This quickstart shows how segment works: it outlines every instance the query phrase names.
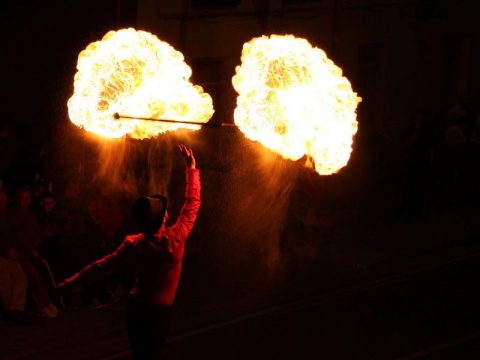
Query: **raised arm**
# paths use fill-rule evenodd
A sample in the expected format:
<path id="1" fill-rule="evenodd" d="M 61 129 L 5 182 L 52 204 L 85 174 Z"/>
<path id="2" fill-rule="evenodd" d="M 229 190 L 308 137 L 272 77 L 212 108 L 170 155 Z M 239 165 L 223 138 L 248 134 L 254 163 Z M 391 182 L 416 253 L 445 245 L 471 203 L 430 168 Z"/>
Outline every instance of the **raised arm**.
<path id="1" fill-rule="evenodd" d="M 196 169 L 196 161 L 193 152 L 193 150 L 191 149 L 186 148 L 186 146 L 182 144 L 181 143 L 178 147 L 184 159 L 185 164 L 187 169 Z"/>
<path id="2" fill-rule="evenodd" d="M 178 146 L 186 166 L 186 180 L 185 199 L 183 207 L 175 224 L 167 229 L 165 236 L 169 239 L 171 252 L 179 245 L 184 243 L 194 225 L 201 202 L 200 195 L 201 190 L 200 179 L 200 171 L 196 167 L 196 161 L 192 150 L 187 148 L 182 144 Z"/>

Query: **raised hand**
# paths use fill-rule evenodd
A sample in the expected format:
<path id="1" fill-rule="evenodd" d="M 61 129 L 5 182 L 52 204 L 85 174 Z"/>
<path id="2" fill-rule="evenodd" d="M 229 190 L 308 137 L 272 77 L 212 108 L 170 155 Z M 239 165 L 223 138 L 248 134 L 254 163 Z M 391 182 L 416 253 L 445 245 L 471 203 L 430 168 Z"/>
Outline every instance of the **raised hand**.
<path id="1" fill-rule="evenodd" d="M 186 167 L 190 169 L 195 169 L 196 167 L 196 163 L 194 155 L 192 149 L 188 149 L 185 145 L 181 144 L 178 147 L 184 160 Z"/>

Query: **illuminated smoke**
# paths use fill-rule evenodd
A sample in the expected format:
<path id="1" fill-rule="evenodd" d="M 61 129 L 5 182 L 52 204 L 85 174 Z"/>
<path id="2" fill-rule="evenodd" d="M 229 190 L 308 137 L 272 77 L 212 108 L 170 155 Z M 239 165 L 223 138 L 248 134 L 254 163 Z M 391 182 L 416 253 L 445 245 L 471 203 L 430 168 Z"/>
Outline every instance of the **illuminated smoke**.
<path id="1" fill-rule="evenodd" d="M 236 74 L 232 80 L 234 88 L 239 94 L 234 115 L 235 122 L 247 138 L 259 142 L 287 159 L 296 160 L 306 156 L 307 160 L 306 165 L 312 167 L 320 174 L 331 174 L 337 172 L 347 164 L 352 150 L 353 135 L 357 132 L 356 108 L 361 99 L 354 93 L 348 80 L 342 76 L 342 70 L 331 61 L 322 50 L 311 46 L 306 40 L 289 35 L 285 36 L 272 35 L 255 38 L 244 44 L 241 58 L 242 64 L 236 68 Z"/>

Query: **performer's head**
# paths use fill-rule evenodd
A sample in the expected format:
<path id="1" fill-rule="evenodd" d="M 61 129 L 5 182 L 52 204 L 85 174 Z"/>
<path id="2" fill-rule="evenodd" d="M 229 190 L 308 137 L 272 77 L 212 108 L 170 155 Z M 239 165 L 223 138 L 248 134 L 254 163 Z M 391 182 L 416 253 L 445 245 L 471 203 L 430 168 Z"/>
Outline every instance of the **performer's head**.
<path id="1" fill-rule="evenodd" d="M 139 226 L 140 231 L 148 235 L 155 234 L 163 224 L 166 217 L 167 199 L 164 195 L 152 195 L 150 196 L 144 196 L 140 197 L 133 203 L 132 210 L 132 216 Z"/>

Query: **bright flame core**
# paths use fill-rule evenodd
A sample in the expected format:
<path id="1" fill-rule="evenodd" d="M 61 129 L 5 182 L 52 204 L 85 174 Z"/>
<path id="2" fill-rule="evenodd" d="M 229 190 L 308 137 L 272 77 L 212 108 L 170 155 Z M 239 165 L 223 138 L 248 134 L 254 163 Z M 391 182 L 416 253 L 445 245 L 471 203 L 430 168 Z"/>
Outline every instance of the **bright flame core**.
<path id="1" fill-rule="evenodd" d="M 202 122 L 207 122 L 214 113 L 211 97 L 200 87 L 189 82 L 192 70 L 185 62 L 182 54 L 150 33 L 129 28 L 108 32 L 102 40 L 90 44 L 78 55 L 77 70 L 74 81 L 74 93 L 68 102 L 69 115 L 72 122 L 78 126 L 106 137 L 119 138 L 126 136 L 140 139 L 155 136 L 166 131 L 172 131 L 180 128 L 199 129 L 200 125 L 192 125 L 134 120 L 115 120 L 113 116 L 115 112 L 121 115 L 160 119 Z"/>
<path id="2" fill-rule="evenodd" d="M 350 82 L 342 74 L 342 70 L 329 59 L 323 50 L 312 47 L 306 40 L 289 35 L 283 36 L 274 35 L 255 38 L 244 44 L 241 58 L 242 64 L 236 67 L 236 75 L 232 78 L 233 85 L 238 94 L 237 105 L 234 114 L 235 123 L 248 138 L 259 142 L 288 159 L 297 160 L 305 156 L 313 160 L 313 165 L 319 174 L 331 174 L 338 171 L 347 164 L 352 150 L 353 135 L 357 132 L 356 108 L 361 99 L 352 90 Z"/>

